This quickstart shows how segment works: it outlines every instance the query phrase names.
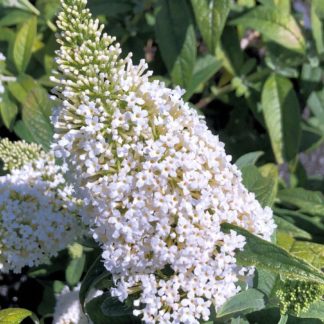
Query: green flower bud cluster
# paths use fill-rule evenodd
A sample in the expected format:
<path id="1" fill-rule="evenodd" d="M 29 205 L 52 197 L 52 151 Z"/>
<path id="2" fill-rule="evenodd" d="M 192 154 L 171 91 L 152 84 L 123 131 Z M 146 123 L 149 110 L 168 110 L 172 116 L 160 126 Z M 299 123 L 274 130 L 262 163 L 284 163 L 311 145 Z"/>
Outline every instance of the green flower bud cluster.
<path id="1" fill-rule="evenodd" d="M 306 312 L 313 303 L 320 300 L 323 296 L 324 292 L 324 285 L 316 283 L 291 280 L 286 280 L 277 291 L 276 294 L 279 300 L 279 304 L 281 313 L 284 314 L 290 313 L 298 316 L 302 313 Z"/>
<path id="2" fill-rule="evenodd" d="M 30 162 L 41 157 L 45 154 L 42 149 L 40 145 L 33 143 L 30 144 L 24 141 L 20 141 L 12 142 L 6 138 L 1 140 L 0 141 L 0 158 L 4 164 L 3 169 L 5 171 L 10 171 L 14 169 L 18 169 L 29 162 Z"/>

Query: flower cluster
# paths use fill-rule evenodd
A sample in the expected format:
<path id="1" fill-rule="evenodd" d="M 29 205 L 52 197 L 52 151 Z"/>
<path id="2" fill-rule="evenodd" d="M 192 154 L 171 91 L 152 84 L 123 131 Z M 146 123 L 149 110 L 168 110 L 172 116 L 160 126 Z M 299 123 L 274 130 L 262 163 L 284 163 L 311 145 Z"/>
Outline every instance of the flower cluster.
<path id="1" fill-rule="evenodd" d="M 61 30 L 60 49 L 57 53 L 57 62 L 61 72 L 51 79 L 57 83 L 54 93 L 62 99 L 62 106 L 56 112 L 53 118 L 56 134 L 54 147 L 55 155 L 67 162 L 75 184 L 88 206 L 88 213 L 83 219 L 91 225 L 94 236 L 101 244 L 103 251 L 102 255 L 106 269 L 112 273 L 116 286 L 110 292 L 123 302 L 131 293 L 141 291 L 139 297 L 134 303 L 134 314 L 141 316 L 145 323 L 197 323 L 201 320 L 208 320 L 211 306 L 218 309 L 225 301 L 239 291 L 238 281 L 245 281 L 253 272 L 253 268 L 241 268 L 236 264 L 235 251 L 244 247 L 245 239 L 234 231 L 225 234 L 221 229 L 221 224 L 226 222 L 238 225 L 268 240 L 275 227 L 270 208 L 263 209 L 252 194 L 243 186 L 240 172 L 225 152 L 223 143 L 209 131 L 203 119 L 182 100 L 183 91 L 178 88 L 171 90 L 159 81 L 149 81 L 150 72 L 145 72 L 147 66 L 144 61 L 134 66 L 130 54 L 122 60 L 120 47 L 113 38 L 102 32 L 104 27 L 99 25 L 98 20 L 93 20 L 84 0 L 67 0 L 62 4 L 63 10 L 59 15 L 58 25 Z"/>
<path id="2" fill-rule="evenodd" d="M 71 290 L 66 286 L 62 289 L 61 293 L 56 296 L 56 303 L 54 312 L 53 317 L 53 324 L 87 324 L 92 323 L 83 312 L 80 304 L 79 297 L 80 285 L 79 285 L 72 290 Z M 102 294 L 102 291 L 98 290 L 90 291 L 88 299 L 96 297 Z"/>
<path id="3" fill-rule="evenodd" d="M 10 171 L 14 169 L 18 169 L 29 162 L 42 157 L 44 158 L 45 154 L 42 150 L 41 146 L 35 143 L 30 144 L 23 141 L 12 142 L 5 138 L 0 141 L 0 159 L 3 163 L 3 171 Z"/>
<path id="4" fill-rule="evenodd" d="M 302 313 L 307 311 L 312 304 L 317 301 L 321 300 L 324 294 L 324 285 L 317 283 L 306 282 L 298 281 L 286 280 L 280 287 L 280 288 L 276 293 L 280 303 L 280 309 L 282 314 L 291 313 L 298 316 Z"/>
<path id="5" fill-rule="evenodd" d="M 0 272 L 7 272 L 11 270 L 17 273 L 25 266 L 33 266 L 45 262 L 51 257 L 56 255 L 58 251 L 64 248 L 80 234 L 81 226 L 77 217 L 79 203 L 73 196 L 73 190 L 71 186 L 67 185 L 63 176 L 63 168 L 55 165 L 54 157 L 52 153 L 47 154 L 43 153 L 41 158 L 31 161 L 20 168 L 12 170 L 10 174 L 0 177 Z M 31 145 L 29 152 L 33 152 L 35 147 Z M 17 151 L 21 150 L 22 146 L 18 144 Z"/>

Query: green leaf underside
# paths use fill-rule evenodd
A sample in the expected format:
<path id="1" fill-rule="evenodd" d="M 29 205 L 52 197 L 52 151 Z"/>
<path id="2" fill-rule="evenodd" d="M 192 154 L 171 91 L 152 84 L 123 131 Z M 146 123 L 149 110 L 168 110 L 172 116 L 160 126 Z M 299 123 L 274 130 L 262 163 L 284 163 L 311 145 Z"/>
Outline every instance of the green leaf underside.
<path id="1" fill-rule="evenodd" d="M 225 223 L 221 227 L 226 231 L 233 230 L 247 239 L 243 251 L 237 251 L 236 256 L 238 263 L 243 266 L 254 266 L 258 269 L 262 269 L 268 271 L 279 274 L 293 280 L 292 279 L 316 282 L 324 284 L 324 274 L 313 266 L 302 260 L 297 258 L 289 253 L 284 249 L 260 238 L 252 234 L 246 230 L 237 226 Z"/>

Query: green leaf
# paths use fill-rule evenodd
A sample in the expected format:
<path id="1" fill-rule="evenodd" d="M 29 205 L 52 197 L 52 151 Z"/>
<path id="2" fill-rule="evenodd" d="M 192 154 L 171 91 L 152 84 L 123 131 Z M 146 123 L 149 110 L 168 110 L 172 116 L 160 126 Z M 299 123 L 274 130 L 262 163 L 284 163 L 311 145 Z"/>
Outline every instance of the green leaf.
<path id="1" fill-rule="evenodd" d="M 293 159 L 298 152 L 300 142 L 301 132 L 299 103 L 290 81 L 283 77 L 273 74 L 265 82 L 262 92 L 262 108 L 272 147 L 274 154 L 278 163 L 283 163 L 284 160 L 289 161 Z"/>
<path id="2" fill-rule="evenodd" d="M 81 306 L 84 308 L 85 301 L 89 291 L 93 288 L 97 287 L 98 284 L 104 280 L 106 281 L 108 280 L 106 279 L 111 280 L 111 275 L 105 268 L 103 264 L 101 255 L 99 255 L 95 261 L 91 266 L 87 272 L 82 282 L 79 295 Z M 106 288 L 109 288 L 110 285 L 106 285 Z"/>
<path id="3" fill-rule="evenodd" d="M 299 317 L 304 318 L 315 318 L 320 319 L 323 323 L 324 321 L 324 302 L 323 300 L 314 303 L 310 305 L 309 309 L 307 311 L 300 314 L 299 313 Z"/>
<path id="4" fill-rule="evenodd" d="M 282 217 L 274 216 L 275 223 L 277 224 L 277 231 L 283 232 L 290 236 L 295 237 L 297 237 L 307 239 L 311 239 L 312 237 L 309 233 L 303 230 L 284 219 Z"/>
<path id="5" fill-rule="evenodd" d="M 172 82 L 186 89 L 191 85 L 193 66 L 195 65 L 196 57 L 196 39 L 193 24 L 191 18 L 190 9 L 185 0 L 179 0 L 175 1 L 171 0 L 159 0 L 157 7 L 158 8 L 156 18 L 155 32 L 160 51 L 164 62 L 171 76 Z"/>
<path id="6" fill-rule="evenodd" d="M 264 294 L 256 289 L 247 289 L 249 290 L 243 291 L 232 297 L 223 305 L 217 313 L 217 318 L 224 317 L 233 316 L 236 314 L 246 314 L 255 311 L 259 310 L 265 307 Z"/>
<path id="7" fill-rule="evenodd" d="M 32 312 L 28 310 L 21 308 L 6 308 L 8 309 L 0 310 L 0 323 L 3 324 L 19 324 L 26 318 L 30 316 L 32 316 Z"/>
<path id="8" fill-rule="evenodd" d="M 310 12 L 311 18 L 311 23 L 312 27 L 311 29 L 315 43 L 318 54 L 323 54 L 324 52 L 324 24 L 323 26 L 324 20 L 324 6 L 323 1 L 319 0 L 312 0 L 311 3 L 311 8 Z"/>
<path id="9" fill-rule="evenodd" d="M 79 282 L 83 272 L 85 264 L 85 260 L 86 260 L 85 254 L 82 254 L 80 257 L 71 259 L 66 269 L 65 273 L 66 281 L 67 281 L 69 285 L 74 286 Z"/>
<path id="10" fill-rule="evenodd" d="M 238 28 L 231 26 L 226 25 L 222 34 L 221 41 L 222 47 L 217 56 L 217 59 L 222 59 L 224 63 L 224 68 L 229 71 L 233 75 L 240 76 L 243 65 L 246 58 L 244 53 L 241 49 L 240 44 L 240 36 L 238 32 Z"/>
<path id="11" fill-rule="evenodd" d="M 43 292 L 41 303 L 37 306 L 37 311 L 40 315 L 44 316 L 44 315 L 53 313 L 55 308 L 56 303 L 56 299 L 55 295 L 60 294 L 63 289 L 65 286 L 64 282 L 59 281 L 55 280 L 53 281 L 43 281 L 42 283 L 44 287 Z"/>
<path id="12" fill-rule="evenodd" d="M 2 97 L 2 101 L 0 103 L 0 111 L 2 119 L 5 125 L 8 129 L 11 129 L 18 113 L 18 109 L 16 105 L 13 101 L 11 101 L 7 95 L 5 95 Z"/>
<path id="13" fill-rule="evenodd" d="M 324 90 L 320 90 L 322 91 L 313 92 L 308 99 L 307 104 L 307 105 L 315 116 L 319 119 L 321 123 L 324 123 Z"/>
<path id="14" fill-rule="evenodd" d="M 256 161 L 265 153 L 261 151 L 255 151 L 257 152 L 253 152 L 247 153 L 238 158 L 235 163 L 238 168 L 241 169 L 246 166 L 253 165 L 255 165 Z"/>
<path id="15" fill-rule="evenodd" d="M 318 129 L 324 134 L 324 90 L 320 90 L 322 91 L 316 91 L 312 92 L 307 101 L 307 105 L 310 109 L 313 115 L 313 117 L 308 118 L 308 123 L 310 124 L 314 127 Z"/>
<path id="16" fill-rule="evenodd" d="M 86 306 L 86 311 L 93 323 L 100 324 L 112 323 L 113 324 L 122 324 L 141 323 L 140 319 L 133 316 L 131 311 L 133 310 L 131 306 L 125 303 L 121 303 L 116 297 L 111 297 L 109 293 L 104 293 L 104 294 L 91 300 Z"/>
<path id="17" fill-rule="evenodd" d="M 281 202 L 289 204 L 300 208 L 302 212 L 306 212 L 312 215 L 324 216 L 324 198 L 322 193 L 318 191 L 314 191 L 306 190 L 302 188 L 290 188 L 279 191 L 278 196 Z"/>
<path id="18" fill-rule="evenodd" d="M 39 15 L 39 11 L 32 5 L 32 3 L 27 0 L 14 0 L 16 1 L 8 0 L 2 0 L 0 4 L 4 7 L 13 8 L 17 8 L 28 11 L 34 14 Z"/>
<path id="19" fill-rule="evenodd" d="M 217 47 L 219 44 L 220 39 L 230 8 L 230 1 L 226 0 L 190 0 L 194 11 L 196 21 L 201 33 L 202 37 L 210 52 L 210 53 L 214 55 Z"/>
<path id="20" fill-rule="evenodd" d="M 50 144 L 52 139 L 53 129 L 49 119 L 51 108 L 51 104 L 49 100 L 47 92 L 41 88 L 36 88 L 31 91 L 28 95 L 23 105 L 22 115 L 22 119 L 28 130 L 33 137 L 33 141 L 43 146 L 45 150 L 49 149 Z"/>
<path id="21" fill-rule="evenodd" d="M 28 12 L 20 10 L 11 10 L 7 12 L 4 17 L 0 19 L 0 27 L 4 27 L 11 26 L 21 23 L 27 20 L 32 17 L 32 14 Z"/>
<path id="22" fill-rule="evenodd" d="M 255 193 L 257 199 L 263 207 L 268 206 L 272 206 L 276 195 L 278 182 L 278 172 L 275 167 L 271 166 L 271 171 L 269 175 L 263 176 L 257 167 L 250 165 L 251 166 L 246 166 L 242 168 L 243 183 L 248 190 Z"/>
<path id="23" fill-rule="evenodd" d="M 221 61 L 217 61 L 214 56 L 208 55 L 203 56 L 205 57 L 198 58 L 198 59 L 194 68 L 191 85 L 189 87 L 184 96 L 185 99 L 189 99 L 194 92 L 195 92 L 199 85 L 209 80 L 221 67 L 222 66 Z"/>
<path id="24" fill-rule="evenodd" d="M 20 120 L 18 120 L 15 124 L 13 128 L 14 131 L 17 136 L 22 139 L 29 143 L 33 142 L 33 137 L 31 133 L 29 131 L 24 123 Z"/>
<path id="25" fill-rule="evenodd" d="M 322 77 L 322 68 L 318 66 L 314 66 L 314 64 L 306 63 L 302 64 L 302 68 L 300 76 L 301 81 L 300 84 L 300 92 L 305 100 L 308 98 L 312 91 L 317 90 L 320 83 L 321 83 Z"/>
<path id="26" fill-rule="evenodd" d="M 241 169 L 246 166 L 252 165 L 256 165 L 255 164 L 257 161 L 264 153 L 263 151 L 258 151 L 254 152 L 250 152 L 246 154 L 245 154 L 239 158 L 237 160 L 235 163 L 239 169 Z"/>
<path id="27" fill-rule="evenodd" d="M 34 16 L 21 25 L 16 35 L 13 47 L 13 60 L 17 69 L 17 71 L 21 73 L 24 72 L 28 64 L 32 54 L 32 49 L 34 41 L 36 37 L 37 31 L 37 18 Z"/>
<path id="28" fill-rule="evenodd" d="M 295 256 L 301 259 L 306 261 L 311 264 L 315 267 L 319 269 L 324 268 L 324 245 L 311 242 L 303 241 L 298 241 L 293 238 L 287 234 L 282 232 L 277 232 L 277 244 Z"/>
<path id="29" fill-rule="evenodd" d="M 276 287 L 277 283 L 280 279 L 278 274 L 267 271 L 261 270 L 263 269 L 258 269 L 256 272 L 254 279 L 254 282 L 253 286 L 257 289 L 261 291 L 268 297 L 267 306 L 268 308 L 271 303 L 271 298 L 275 296 Z"/>
<path id="30" fill-rule="evenodd" d="M 246 241 L 243 251 L 236 251 L 236 258 L 239 265 L 246 266 L 254 266 L 258 269 L 262 269 L 270 272 L 279 274 L 293 280 L 294 279 L 304 281 L 310 281 L 324 284 L 324 274 L 316 268 L 306 262 L 295 257 L 282 248 L 260 238 L 256 236 L 244 229 L 234 225 L 226 223 L 222 225 L 223 230 L 228 231 L 232 230 L 245 237 Z"/>
<path id="31" fill-rule="evenodd" d="M 295 78 L 299 77 L 300 72 L 299 70 L 300 66 L 304 61 L 305 59 L 303 54 L 293 51 L 279 45 L 272 41 L 268 41 L 270 42 L 266 42 L 266 50 L 267 54 L 265 57 L 265 62 L 270 69 L 274 70 L 275 73 L 291 78 Z"/>
<path id="32" fill-rule="evenodd" d="M 9 91 L 19 103 L 23 104 L 25 101 L 29 92 L 35 88 L 41 87 L 38 84 L 31 76 L 23 74 L 16 79 L 16 81 L 8 83 L 8 87 Z"/>
<path id="33" fill-rule="evenodd" d="M 291 50 L 303 53 L 305 50 L 305 40 L 299 27 L 292 15 L 275 7 L 263 6 L 257 6 L 231 22 L 236 25 L 240 25 L 244 27 L 252 28 L 260 32 L 265 36 L 275 42 Z"/>

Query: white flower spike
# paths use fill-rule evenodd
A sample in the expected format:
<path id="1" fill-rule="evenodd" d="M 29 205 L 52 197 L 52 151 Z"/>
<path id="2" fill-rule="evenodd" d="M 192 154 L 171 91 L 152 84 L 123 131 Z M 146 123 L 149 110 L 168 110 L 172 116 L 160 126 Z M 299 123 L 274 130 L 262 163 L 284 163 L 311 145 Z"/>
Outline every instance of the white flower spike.
<path id="1" fill-rule="evenodd" d="M 54 148 L 56 156 L 67 162 L 74 184 L 92 212 L 83 217 L 91 226 L 94 236 L 104 249 L 102 255 L 106 269 L 112 273 L 116 286 L 110 292 L 122 301 L 134 291 L 142 291 L 134 304 L 135 312 L 145 323 L 198 323 L 209 318 L 211 306 L 218 309 L 225 301 L 239 291 L 238 280 L 245 281 L 254 270 L 250 268 L 241 268 L 236 264 L 235 250 L 244 248 L 245 238 L 232 231 L 227 234 L 221 231 L 221 223 L 228 222 L 243 227 L 268 241 L 275 227 L 270 207 L 263 209 L 252 194 L 243 186 L 240 172 L 225 152 L 223 143 L 209 131 L 204 121 L 182 100 L 183 91 L 179 88 L 172 90 L 159 81 L 149 81 L 152 72 L 146 72 L 147 64 L 142 60 L 139 65 L 133 65 L 130 54 L 120 59 L 121 48 L 114 38 L 103 32 L 104 26 L 100 25 L 98 20 L 93 20 L 84 0 L 64 0 L 58 22 L 60 49 L 57 53 L 58 73 L 51 79 L 57 83 L 55 92 L 62 100 L 62 106 L 58 108 L 53 119 L 56 133 Z"/>

